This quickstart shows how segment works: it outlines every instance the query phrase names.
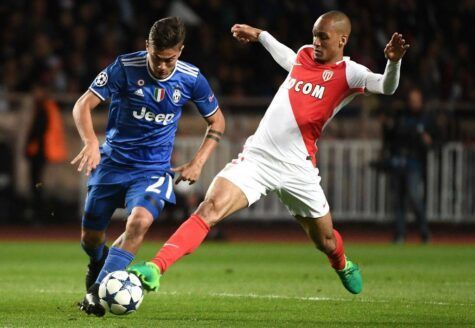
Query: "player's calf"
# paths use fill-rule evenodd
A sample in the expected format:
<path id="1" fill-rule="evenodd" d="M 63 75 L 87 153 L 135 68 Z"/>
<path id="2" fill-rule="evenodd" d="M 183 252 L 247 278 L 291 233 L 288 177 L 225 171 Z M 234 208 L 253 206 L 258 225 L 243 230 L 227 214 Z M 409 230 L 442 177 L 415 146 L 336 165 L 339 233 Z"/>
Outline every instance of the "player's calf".
<path id="1" fill-rule="evenodd" d="M 86 274 L 85 282 L 86 286 L 86 291 L 90 289 L 90 288 L 95 282 L 104 264 L 109 252 L 109 248 L 106 246 L 104 246 L 102 256 L 100 260 L 98 261 L 93 260 L 91 257 Z"/>

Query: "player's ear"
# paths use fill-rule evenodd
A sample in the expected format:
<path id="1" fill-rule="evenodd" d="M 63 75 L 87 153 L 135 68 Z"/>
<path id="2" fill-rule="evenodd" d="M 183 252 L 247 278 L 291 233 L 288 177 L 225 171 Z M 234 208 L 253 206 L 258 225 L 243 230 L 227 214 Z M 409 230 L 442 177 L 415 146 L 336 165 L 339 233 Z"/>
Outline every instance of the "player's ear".
<path id="1" fill-rule="evenodd" d="M 149 43 L 147 38 L 145 41 L 145 45 L 147 52 L 149 49 Z"/>
<path id="2" fill-rule="evenodd" d="M 178 58 L 179 57 L 180 57 L 184 48 L 184 47 L 183 43 L 179 48 Z"/>
<path id="3" fill-rule="evenodd" d="M 348 40 L 348 36 L 344 35 L 343 34 L 340 38 L 340 40 L 339 44 L 340 48 L 345 46 L 346 45 Z"/>

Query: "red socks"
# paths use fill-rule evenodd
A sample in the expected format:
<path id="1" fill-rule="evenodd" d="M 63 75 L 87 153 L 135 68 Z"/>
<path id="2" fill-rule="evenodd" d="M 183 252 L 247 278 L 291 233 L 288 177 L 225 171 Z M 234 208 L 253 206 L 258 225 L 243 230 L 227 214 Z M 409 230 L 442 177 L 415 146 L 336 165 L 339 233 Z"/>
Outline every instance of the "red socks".
<path id="1" fill-rule="evenodd" d="M 210 228 L 197 214 L 192 214 L 189 219 L 185 221 L 167 241 L 151 261 L 159 267 L 162 274 L 174 263 L 182 257 L 193 252 L 203 241 L 209 232 Z M 327 255 L 332 267 L 337 270 L 341 270 L 345 268 L 346 263 L 342 238 L 338 231 L 334 229 L 333 231 L 336 241 L 336 247 L 333 253 Z"/>
<path id="2" fill-rule="evenodd" d="M 333 228 L 333 232 L 336 240 L 336 247 L 333 253 L 327 255 L 328 258 L 332 267 L 336 270 L 341 270 L 345 268 L 346 263 L 342 238 L 338 231 L 334 229 Z"/>
<path id="3" fill-rule="evenodd" d="M 160 269 L 161 275 L 166 271 L 168 267 L 185 255 L 192 253 L 203 241 L 211 228 L 197 215 L 193 214 L 183 223 L 167 241 L 152 260 Z"/>

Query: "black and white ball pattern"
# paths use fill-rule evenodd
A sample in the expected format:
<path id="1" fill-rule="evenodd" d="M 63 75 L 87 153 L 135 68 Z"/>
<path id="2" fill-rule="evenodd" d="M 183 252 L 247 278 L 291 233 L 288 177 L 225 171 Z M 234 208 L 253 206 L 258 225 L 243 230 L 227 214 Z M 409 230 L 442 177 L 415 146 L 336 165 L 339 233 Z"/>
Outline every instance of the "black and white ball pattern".
<path id="1" fill-rule="evenodd" d="M 117 315 L 123 315 L 133 313 L 139 308 L 144 296 L 143 289 L 140 281 L 137 276 L 126 271 L 116 271 L 108 274 L 102 281 L 99 288 L 99 296 L 101 304 L 108 311 Z"/>
<path id="2" fill-rule="evenodd" d="M 108 78 L 108 76 L 106 72 L 104 71 L 98 74 L 94 81 L 94 83 L 97 87 L 101 87 L 107 84 Z"/>

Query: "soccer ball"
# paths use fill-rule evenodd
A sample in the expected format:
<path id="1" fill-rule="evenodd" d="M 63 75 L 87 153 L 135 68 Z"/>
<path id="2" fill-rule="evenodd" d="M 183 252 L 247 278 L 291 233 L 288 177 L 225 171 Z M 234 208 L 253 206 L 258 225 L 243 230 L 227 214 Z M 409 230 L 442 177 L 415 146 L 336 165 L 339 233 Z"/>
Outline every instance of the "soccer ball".
<path id="1" fill-rule="evenodd" d="M 143 289 L 140 281 L 137 276 L 126 271 L 114 271 L 116 272 L 109 273 L 102 281 L 99 288 L 99 296 L 101 305 L 108 311 L 116 315 L 123 315 L 133 313 L 139 308 L 144 296 Z"/>

